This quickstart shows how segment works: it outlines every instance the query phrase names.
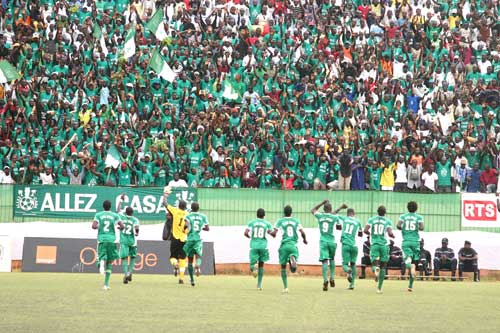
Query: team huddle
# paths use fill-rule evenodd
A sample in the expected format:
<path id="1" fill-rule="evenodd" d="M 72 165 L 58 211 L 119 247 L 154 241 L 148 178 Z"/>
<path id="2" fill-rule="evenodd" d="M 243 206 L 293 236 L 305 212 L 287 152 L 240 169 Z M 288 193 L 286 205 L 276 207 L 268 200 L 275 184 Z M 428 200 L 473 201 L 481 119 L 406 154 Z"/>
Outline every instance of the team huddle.
<path id="1" fill-rule="evenodd" d="M 356 245 L 356 236 L 361 237 L 363 233 L 371 236 L 371 248 L 370 253 L 372 265 L 372 270 L 378 283 L 377 293 L 382 293 L 382 287 L 385 276 L 385 268 L 389 259 L 389 251 L 386 235 L 394 239 L 391 221 L 385 217 L 386 211 L 385 206 L 380 206 L 377 211 L 377 216 L 370 218 L 362 231 L 361 222 L 357 219 L 353 208 L 349 208 L 344 204 L 334 211 L 330 202 L 325 200 L 313 208 L 311 212 L 317 220 L 320 232 L 319 260 L 322 264 L 323 290 L 327 291 L 329 287 L 335 287 L 335 256 L 337 245 L 335 241 L 334 230 L 341 230 L 342 258 L 342 266 L 347 275 L 349 285 L 348 289 L 353 291 L 356 274 L 356 263 L 359 249 Z M 257 288 L 262 291 L 262 282 L 264 271 L 264 263 L 269 260 L 266 235 L 274 237 L 280 229 L 282 236 L 281 244 L 278 251 L 283 285 L 283 293 L 288 293 L 288 285 L 286 267 L 288 263 L 292 273 L 296 272 L 299 254 L 297 246 L 299 232 L 301 234 L 304 244 L 307 244 L 306 235 L 299 220 L 292 216 L 292 207 L 287 205 L 284 209 L 284 217 L 278 220 L 274 226 L 264 219 L 265 211 L 261 208 L 257 210 L 257 219 L 250 221 L 245 232 L 246 237 L 251 238 L 250 247 L 250 269 L 254 276 L 258 277 Z M 416 203 L 412 201 L 407 204 L 408 213 L 401 215 L 396 227 L 402 231 L 405 263 L 410 272 L 408 291 L 412 291 L 420 252 L 419 237 L 419 231 L 424 230 L 423 218 L 416 213 L 418 207 Z M 346 216 L 338 215 L 338 211 L 348 208 Z M 318 212 L 322 206 L 325 212 Z"/>
<path id="2" fill-rule="evenodd" d="M 378 293 L 382 293 L 382 287 L 389 258 L 389 251 L 386 235 L 394 239 L 392 222 L 385 217 L 387 211 L 383 205 L 377 209 L 377 216 L 370 218 L 363 230 L 360 220 L 356 218 L 354 209 L 343 204 L 335 210 L 327 199 L 312 208 L 311 212 L 317 220 L 320 232 L 319 251 L 319 260 L 322 264 L 323 290 L 335 287 L 335 257 L 337 246 L 334 233 L 336 229 L 341 231 L 342 259 L 342 267 L 347 276 L 349 290 L 353 290 L 355 285 L 358 250 L 355 237 L 361 237 L 363 233 L 371 236 L 370 255 Z M 292 216 L 292 207 L 288 205 L 284 207 L 284 216 L 278 220 L 274 226 L 265 219 L 265 210 L 260 207 L 257 211 L 257 218 L 248 223 L 244 235 L 250 239 L 250 270 L 257 279 L 257 289 L 261 291 L 264 272 L 264 263 L 270 259 L 267 244 L 267 235 L 274 237 L 281 231 L 281 243 L 278 251 L 283 285 L 283 293 L 288 293 L 287 263 L 292 273 L 296 273 L 299 254 L 297 245 L 300 234 L 304 244 L 308 244 L 305 232 L 299 220 Z M 97 213 L 91 228 L 98 230 L 98 263 L 101 273 L 105 273 L 104 290 L 109 290 L 109 284 L 112 262 L 117 259 L 121 259 L 124 274 L 123 283 L 127 284 L 132 281 L 132 273 L 137 253 L 137 237 L 139 233 L 139 220 L 133 216 L 133 209 L 127 206 L 122 213 L 121 206 L 122 196 L 116 213 L 111 211 L 111 202 L 107 200 L 103 203 L 104 211 Z M 203 245 L 200 235 L 201 231 L 210 231 L 207 217 L 199 211 L 199 205 L 196 201 L 191 204 L 191 211 L 187 212 L 187 203 L 181 200 L 176 207 L 167 204 L 171 189 L 167 187 L 164 192 L 164 204 L 170 217 L 169 234 L 170 246 L 170 261 L 174 269 L 174 275 L 179 277 L 179 283 L 183 284 L 187 257 L 187 264 L 191 285 L 195 286 L 194 274 L 199 275 L 203 250 Z M 423 218 L 416 213 L 418 207 L 416 202 L 410 201 L 407 205 L 408 212 L 400 216 L 397 227 L 402 232 L 403 242 L 402 246 L 406 268 L 410 271 L 408 291 L 412 291 L 420 252 L 419 231 L 424 230 Z M 117 250 L 115 228 L 120 229 L 120 251 Z M 345 216 L 337 214 L 343 209 L 347 209 Z M 323 206 L 323 212 L 319 211 Z"/>

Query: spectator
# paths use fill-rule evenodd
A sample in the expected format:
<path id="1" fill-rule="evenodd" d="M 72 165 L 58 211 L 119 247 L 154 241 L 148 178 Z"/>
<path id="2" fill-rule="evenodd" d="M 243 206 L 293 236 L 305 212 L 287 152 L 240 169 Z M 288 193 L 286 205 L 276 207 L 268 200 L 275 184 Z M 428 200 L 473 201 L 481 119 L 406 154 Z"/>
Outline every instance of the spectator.
<path id="1" fill-rule="evenodd" d="M 394 191 L 399 192 L 406 192 L 408 188 L 408 167 L 404 159 L 404 156 L 400 155 L 399 157 L 398 155 L 398 160 L 396 163 L 396 167 L 395 171 L 396 175 Z"/>
<path id="2" fill-rule="evenodd" d="M 428 171 L 422 174 L 423 187 L 422 188 L 424 192 L 436 192 L 437 187 L 438 177 L 436 173 L 434 171 L 434 166 L 432 163 L 429 167 Z"/>
<path id="3" fill-rule="evenodd" d="M 418 162 L 416 158 L 412 159 L 409 166 L 408 167 L 407 172 L 408 178 L 408 182 L 407 186 L 410 191 L 415 192 L 419 191 L 421 187 L 422 170 L 422 166 L 417 164 Z"/>
<path id="4" fill-rule="evenodd" d="M 442 242 L 442 247 L 436 249 L 434 256 L 433 267 L 434 265 L 434 280 L 439 280 L 439 274 L 440 270 L 445 269 L 450 270 L 452 275 L 452 281 L 455 281 L 456 279 L 457 260 L 454 253 L 453 249 L 448 247 L 448 239 L 443 237 Z"/>
<path id="5" fill-rule="evenodd" d="M 15 184 L 15 182 L 10 172 L 10 167 L 8 166 L 4 166 L 3 171 L 0 171 L 0 184 Z"/>
<path id="6" fill-rule="evenodd" d="M 175 172 L 177 173 L 174 173 L 173 178 L 168 184 L 169 187 L 173 188 L 184 187 L 188 187 L 188 185 L 184 179 L 181 179 L 179 173 Z M 193 171 L 196 173 L 196 170 Z"/>
<path id="7" fill-rule="evenodd" d="M 394 171 L 396 170 L 396 166 L 394 162 L 393 164 L 388 158 L 384 162 L 384 167 L 383 165 L 380 183 L 382 192 L 383 191 L 393 191 L 395 183 Z"/>
<path id="8" fill-rule="evenodd" d="M 444 154 L 441 160 L 437 164 L 437 177 L 438 175 L 437 186 L 438 192 L 443 193 L 448 193 L 452 192 L 451 166 L 451 162 Z"/>
<path id="9" fill-rule="evenodd" d="M 341 190 L 350 190 L 350 186 L 352 175 L 352 168 L 353 160 L 350 154 L 349 149 L 347 149 L 340 155 L 339 160 L 339 185 L 338 189 Z"/>
<path id="10" fill-rule="evenodd" d="M 419 271 L 422 278 L 423 280 L 423 274 L 427 277 L 431 275 L 432 273 L 432 259 L 431 254 L 428 250 L 424 249 L 424 239 L 420 239 L 420 255 L 418 265 L 418 271 Z"/>
<path id="11" fill-rule="evenodd" d="M 481 184 L 480 180 L 481 172 L 479 169 L 479 163 L 474 163 L 472 169 L 469 169 L 468 173 L 467 174 L 467 192 L 472 193 L 476 193 L 480 192 L 481 188 Z"/>
<path id="12" fill-rule="evenodd" d="M 405 275 L 406 268 L 405 264 L 403 260 L 403 254 L 402 249 L 394 245 L 394 242 L 391 238 L 389 246 L 389 253 L 390 257 L 386 270 L 386 276 L 387 274 L 387 270 L 390 269 L 399 269 L 401 274 L 402 275 L 398 278 L 403 280 L 403 276 Z"/>
<path id="13" fill-rule="evenodd" d="M 353 190 L 365 190 L 366 183 L 365 182 L 365 169 L 364 162 L 361 158 L 360 156 L 356 156 L 351 167 L 352 167 L 352 175 L 350 188 Z"/>
<path id="14" fill-rule="evenodd" d="M 361 275 L 358 277 L 361 279 L 365 279 L 366 277 L 365 273 L 367 265 L 369 267 L 371 266 L 370 247 L 370 236 L 368 235 L 366 240 L 363 244 L 363 255 L 361 259 Z"/>
<path id="15" fill-rule="evenodd" d="M 481 192 L 491 193 L 495 193 L 496 191 L 497 179 L 497 170 L 493 168 L 488 164 L 487 163 L 483 172 L 482 172 L 480 176 L 481 188 Z"/>
<path id="16" fill-rule="evenodd" d="M 463 276 L 463 272 L 474 272 L 474 282 L 479 282 L 478 255 L 476 251 L 471 247 L 471 242 L 465 240 L 464 247 L 460 249 L 458 253 L 459 263 L 459 277 L 461 280 Z"/>
<path id="17" fill-rule="evenodd" d="M 457 166 L 455 166 L 455 180 L 458 187 L 460 191 L 461 192 L 465 191 L 467 187 L 467 175 L 470 171 L 470 168 L 467 167 L 467 161 L 464 157 L 460 159 L 460 164 Z"/>
<path id="18" fill-rule="evenodd" d="M 51 185 L 55 184 L 56 178 L 56 177 L 53 173 L 53 171 L 51 167 L 47 167 L 45 170 L 45 172 L 41 172 L 39 175 L 41 182 L 42 185 Z"/>

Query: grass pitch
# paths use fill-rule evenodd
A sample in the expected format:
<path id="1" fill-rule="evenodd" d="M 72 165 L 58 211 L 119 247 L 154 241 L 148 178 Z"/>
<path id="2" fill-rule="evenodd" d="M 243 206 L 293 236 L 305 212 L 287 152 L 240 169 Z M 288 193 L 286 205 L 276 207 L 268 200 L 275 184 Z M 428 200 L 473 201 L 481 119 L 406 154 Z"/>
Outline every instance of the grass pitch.
<path id="1" fill-rule="evenodd" d="M 500 325 L 498 313 L 500 302 L 500 283 L 492 282 L 473 283 L 469 282 L 415 282 L 413 294 L 406 291 L 407 281 L 384 281 L 384 295 L 377 295 L 375 282 L 371 280 L 356 280 L 356 290 L 346 291 L 347 283 L 344 278 L 338 277 L 336 288 L 323 293 L 321 278 L 289 277 L 290 294 L 282 295 L 281 278 L 274 276 L 264 276 L 264 291 L 255 290 L 256 280 L 251 277 L 235 276 L 201 276 L 193 289 L 189 284 L 179 285 L 173 276 L 134 275 L 134 281 L 128 285 L 123 285 L 119 274 L 111 275 L 111 291 L 101 291 L 103 277 L 99 274 L 6 273 L 0 275 L 0 332 L 58 332 L 62 331 L 81 332 L 322 332 L 439 332 L 443 331 L 460 332 L 498 332 Z M 183 318 L 179 324 L 178 317 Z"/>

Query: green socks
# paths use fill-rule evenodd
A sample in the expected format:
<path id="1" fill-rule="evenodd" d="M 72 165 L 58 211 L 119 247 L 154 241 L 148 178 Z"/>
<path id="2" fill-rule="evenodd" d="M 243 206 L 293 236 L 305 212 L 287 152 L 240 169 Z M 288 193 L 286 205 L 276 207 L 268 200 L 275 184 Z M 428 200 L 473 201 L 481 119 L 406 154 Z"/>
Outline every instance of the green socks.
<path id="1" fill-rule="evenodd" d="M 380 270 L 378 282 L 378 289 L 381 290 L 382 288 L 382 287 L 386 273 L 385 270 L 385 268 L 381 268 Z"/>
<path id="2" fill-rule="evenodd" d="M 330 279 L 334 279 L 335 273 L 335 264 L 334 260 L 331 260 L 330 263 Z"/>
<path id="3" fill-rule="evenodd" d="M 345 263 L 342 265 L 343 271 L 347 273 L 349 271 L 349 267 L 348 264 Z"/>
<path id="4" fill-rule="evenodd" d="M 112 268 L 112 267 L 111 263 L 106 263 L 105 281 L 104 284 L 105 286 L 109 286 L 109 282 L 111 274 Z"/>
<path id="5" fill-rule="evenodd" d="M 197 257 L 196 260 L 196 265 L 197 267 L 201 267 L 202 261 L 201 257 Z"/>
<path id="6" fill-rule="evenodd" d="M 350 284 L 351 287 L 355 286 L 354 285 L 355 280 L 357 272 L 356 270 L 356 266 L 355 264 L 351 266 L 352 274 L 351 272 L 352 282 Z"/>
<path id="7" fill-rule="evenodd" d="M 188 263 L 188 270 L 191 282 L 192 281 L 194 281 L 194 270 L 193 265 L 192 263 Z"/>
<path id="8" fill-rule="evenodd" d="M 259 267 L 258 270 L 258 282 L 257 287 L 260 288 L 262 287 L 262 281 L 264 273 L 264 269 L 263 267 Z M 285 270 L 285 274 L 286 276 L 286 272 Z"/>
<path id="9" fill-rule="evenodd" d="M 122 268 L 125 275 L 129 272 L 128 258 L 124 258 L 123 260 L 122 258 Z"/>
<path id="10" fill-rule="evenodd" d="M 412 288 L 413 286 L 414 278 L 415 277 L 411 276 L 410 275 L 408 288 Z"/>
<path id="11" fill-rule="evenodd" d="M 322 272 L 323 278 L 325 282 L 328 281 L 328 265 L 327 263 L 323 263 L 322 266 Z"/>
<path id="12" fill-rule="evenodd" d="M 135 263 L 135 258 L 137 257 L 130 257 L 129 272 L 130 273 L 132 273 L 134 269 Z"/>
<path id="13" fill-rule="evenodd" d="M 283 283 L 283 285 L 285 289 L 288 288 L 287 283 L 287 277 L 286 268 L 282 268 L 281 271 L 281 276 Z"/>

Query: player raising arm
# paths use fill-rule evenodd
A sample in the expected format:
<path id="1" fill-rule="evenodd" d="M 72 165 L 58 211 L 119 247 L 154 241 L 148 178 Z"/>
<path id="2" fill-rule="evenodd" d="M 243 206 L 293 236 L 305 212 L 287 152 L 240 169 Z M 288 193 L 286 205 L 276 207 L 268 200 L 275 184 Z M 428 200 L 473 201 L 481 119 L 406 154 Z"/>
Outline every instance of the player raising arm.
<path id="1" fill-rule="evenodd" d="M 332 204 L 327 200 L 323 201 L 310 210 L 317 220 L 320 232 L 320 245 L 319 243 L 320 252 L 319 261 L 322 262 L 323 287 L 323 291 L 328 291 L 328 283 L 329 281 L 331 287 L 335 288 L 335 282 L 334 278 L 335 272 L 335 256 L 337 244 L 336 245 L 334 232 L 338 219 L 337 213 L 341 210 L 347 208 L 347 204 L 342 204 L 338 209 L 332 212 Z M 324 205 L 324 213 L 318 212 L 318 210 Z M 330 268 L 330 279 L 328 280 L 328 265 Z"/>
<path id="2" fill-rule="evenodd" d="M 103 211 L 96 213 L 92 226 L 92 229 L 97 229 L 98 231 L 97 239 L 98 243 L 98 264 L 101 270 L 105 265 L 105 273 L 104 290 L 110 290 L 109 284 L 112 268 L 112 262 L 119 258 L 115 242 L 116 238 L 115 231 L 116 224 L 120 230 L 123 230 L 124 226 L 120 219 L 119 215 L 111 211 L 111 203 L 108 199 L 103 202 Z"/>
<path id="3" fill-rule="evenodd" d="M 250 244 L 250 251 L 249 255 L 250 259 L 250 270 L 254 277 L 258 277 L 257 284 L 257 289 L 262 291 L 262 281 L 264 273 L 264 263 L 269 260 L 269 252 L 267 246 L 266 233 L 275 237 L 272 232 L 273 228 L 272 224 L 264 219 L 265 215 L 265 210 L 260 207 L 257 211 L 257 218 L 249 222 L 244 233 L 246 237 L 251 239 Z"/>
<path id="4" fill-rule="evenodd" d="M 130 207 L 126 207 L 124 214 L 121 211 L 121 205 L 126 195 L 122 193 L 121 199 L 117 207 L 117 211 L 124 226 L 120 233 L 120 249 L 119 256 L 122 261 L 122 266 L 124 274 L 123 283 L 127 284 L 132 281 L 132 274 L 135 263 L 135 259 L 137 255 L 137 240 L 136 238 L 139 234 L 139 220 L 133 216 L 134 210 Z"/>
<path id="5" fill-rule="evenodd" d="M 408 213 L 401 215 L 397 225 L 397 229 L 402 230 L 402 235 L 403 239 L 402 246 L 406 268 L 410 271 L 410 275 L 408 289 L 411 293 L 414 280 L 416 276 L 416 270 L 420 257 L 420 242 L 419 232 L 424 230 L 423 216 L 416 214 L 418 207 L 417 202 L 411 201 L 407 205 Z"/>
<path id="6" fill-rule="evenodd" d="M 209 231 L 209 226 L 207 216 L 199 212 L 199 205 L 196 201 L 191 204 L 191 212 L 185 218 L 185 227 L 188 231 L 187 241 L 183 247 L 184 252 L 188 258 L 188 269 L 191 285 L 195 287 L 194 276 L 193 259 L 196 254 L 197 258 L 196 263 L 196 275 L 199 276 L 202 261 L 201 256 L 202 258 L 203 243 L 200 234 L 202 230 Z"/>
<path id="7" fill-rule="evenodd" d="M 174 269 L 174 275 L 176 278 L 179 273 L 179 285 L 184 283 L 184 279 L 186 263 L 186 255 L 183 249 L 187 236 L 187 230 L 185 227 L 185 217 L 188 213 L 186 210 L 187 204 L 184 200 L 179 200 L 178 207 L 171 206 L 168 202 L 168 197 L 172 190 L 169 186 L 164 188 L 164 195 L 163 199 L 164 205 L 172 217 L 172 224 L 170 250 L 170 261 Z"/>
<path id="8" fill-rule="evenodd" d="M 305 244 L 307 244 L 306 235 L 301 225 L 300 221 L 296 218 L 292 217 L 292 207 L 288 205 L 284 207 L 284 217 L 279 219 L 276 224 L 272 233 L 273 238 L 277 234 L 278 230 L 282 230 L 282 239 L 279 251 L 279 260 L 281 267 L 281 275 L 284 288 L 283 293 L 288 293 L 288 289 L 286 268 L 286 264 L 289 263 L 290 269 L 292 273 L 295 273 L 297 269 L 297 261 L 299 255 L 297 245 L 299 231 Z"/>
<path id="9" fill-rule="evenodd" d="M 348 288 L 350 290 L 354 290 L 354 283 L 356 276 L 356 266 L 358 251 L 355 238 L 357 233 L 358 237 L 363 237 L 361 222 L 355 216 L 354 209 L 350 208 L 347 211 L 347 216 L 338 216 L 342 223 L 337 225 L 337 229 L 342 230 L 341 240 L 342 246 L 343 269 L 347 274 L 347 278 L 350 284 Z"/>
<path id="10" fill-rule="evenodd" d="M 385 217 L 386 213 L 386 208 L 380 205 L 377 211 L 378 215 L 369 219 L 367 224 L 364 229 L 364 233 L 371 236 L 371 243 L 370 254 L 372 265 L 372 270 L 375 274 L 375 281 L 378 281 L 377 293 L 382 294 L 382 287 L 385 275 L 385 268 L 389 259 L 389 249 L 385 235 L 387 233 L 391 239 L 395 237 L 392 231 L 392 224 L 390 220 Z"/>

